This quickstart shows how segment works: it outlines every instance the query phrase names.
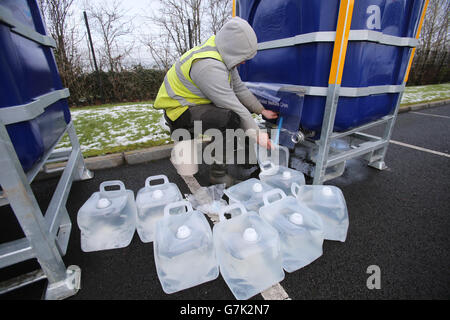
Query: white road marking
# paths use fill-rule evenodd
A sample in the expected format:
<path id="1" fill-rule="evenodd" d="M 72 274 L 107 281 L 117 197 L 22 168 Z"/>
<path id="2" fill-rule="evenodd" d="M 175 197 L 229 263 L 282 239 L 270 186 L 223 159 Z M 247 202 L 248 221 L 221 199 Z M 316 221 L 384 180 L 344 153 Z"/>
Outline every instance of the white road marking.
<path id="1" fill-rule="evenodd" d="M 286 292 L 282 286 L 278 283 L 262 292 L 261 294 L 265 300 L 291 300 L 291 299 Z"/>
<path id="2" fill-rule="evenodd" d="M 450 158 L 450 154 L 445 153 L 429 149 L 416 146 L 393 140 L 390 140 L 390 144 L 391 143 L 406 147 L 421 151 L 429 153 L 436 155 L 445 157 Z"/>
<path id="3" fill-rule="evenodd" d="M 265 300 L 291 300 L 291 299 L 286 292 L 282 286 L 278 283 L 260 293 Z M 201 186 L 198 182 L 194 176 L 181 176 L 185 182 L 192 193 L 198 190 Z M 212 221 L 215 224 L 219 222 L 219 217 L 215 214 L 206 214 Z"/>
<path id="4" fill-rule="evenodd" d="M 201 186 L 198 182 L 194 176 L 184 176 L 180 175 L 183 179 L 192 193 L 195 193 Z"/>
<path id="5" fill-rule="evenodd" d="M 194 194 L 197 190 L 201 188 L 201 186 L 198 182 L 196 178 L 193 176 L 184 176 L 180 175 L 183 179 L 187 185 L 192 194 Z M 218 221 L 219 223 L 219 216 L 216 214 L 211 213 L 207 213 L 207 215 L 214 224 L 216 224 Z"/>
<path id="6" fill-rule="evenodd" d="M 450 117 L 448 116 L 439 115 L 433 114 L 424 113 L 411 111 L 410 113 L 421 115 L 436 117 L 448 119 L 450 119 Z"/>

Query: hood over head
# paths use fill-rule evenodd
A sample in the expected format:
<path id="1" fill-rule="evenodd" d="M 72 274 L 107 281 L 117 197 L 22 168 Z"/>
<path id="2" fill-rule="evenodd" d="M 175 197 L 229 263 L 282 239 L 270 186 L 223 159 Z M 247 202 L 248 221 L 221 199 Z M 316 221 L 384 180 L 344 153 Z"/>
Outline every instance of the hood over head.
<path id="1" fill-rule="evenodd" d="M 215 37 L 216 46 L 226 65 L 229 70 L 236 66 L 238 64 L 255 56 L 257 51 L 257 38 L 255 33 L 251 26 L 243 19 L 238 17 L 234 17 L 224 24 Z"/>

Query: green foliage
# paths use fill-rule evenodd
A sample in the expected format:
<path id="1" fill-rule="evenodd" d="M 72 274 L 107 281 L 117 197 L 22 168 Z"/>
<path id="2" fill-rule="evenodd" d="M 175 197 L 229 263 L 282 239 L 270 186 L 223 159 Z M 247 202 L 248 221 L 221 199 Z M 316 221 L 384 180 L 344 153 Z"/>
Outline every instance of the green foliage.
<path id="1" fill-rule="evenodd" d="M 102 71 L 81 74 L 67 84 L 71 94 L 69 98 L 69 105 L 74 106 L 93 105 L 101 103 L 113 103 L 127 101 L 139 101 L 155 99 L 160 86 L 165 76 L 164 71 L 151 69 L 144 69 L 140 64 L 130 69 L 119 72 L 104 72 Z"/>
<path id="2" fill-rule="evenodd" d="M 151 101 L 147 103 L 132 103 L 110 104 L 75 108 L 71 108 L 71 112 L 72 118 L 82 150 L 84 156 L 88 157 L 152 147 L 171 143 L 170 133 L 160 126 L 160 122 L 163 115 L 161 111 L 153 109 Z M 70 142 L 67 135 L 62 140 L 57 147 L 57 149 L 70 147 Z"/>

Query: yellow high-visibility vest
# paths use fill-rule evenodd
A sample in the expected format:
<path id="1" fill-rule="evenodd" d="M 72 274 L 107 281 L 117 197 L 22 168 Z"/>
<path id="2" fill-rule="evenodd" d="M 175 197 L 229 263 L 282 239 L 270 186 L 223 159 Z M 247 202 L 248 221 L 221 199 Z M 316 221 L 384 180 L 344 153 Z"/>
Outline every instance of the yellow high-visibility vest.
<path id="1" fill-rule="evenodd" d="M 197 46 L 183 54 L 179 60 L 169 69 L 160 88 L 154 104 L 155 109 L 165 109 L 167 117 L 171 120 L 174 121 L 191 106 L 211 103 L 211 100 L 207 99 L 204 95 L 191 79 L 190 74 L 192 64 L 196 59 L 211 58 L 224 62 L 215 44 L 215 36 L 211 36 L 203 45 Z M 231 80 L 229 74 L 229 81 Z"/>

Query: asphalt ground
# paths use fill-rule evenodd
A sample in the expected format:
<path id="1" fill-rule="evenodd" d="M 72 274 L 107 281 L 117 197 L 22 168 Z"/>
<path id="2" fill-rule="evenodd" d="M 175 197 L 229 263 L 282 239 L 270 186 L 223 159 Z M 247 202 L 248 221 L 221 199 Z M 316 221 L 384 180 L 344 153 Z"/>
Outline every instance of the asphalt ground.
<path id="1" fill-rule="evenodd" d="M 450 157 L 391 143 L 386 158 L 388 169 L 381 171 L 368 167 L 363 161 L 357 159 L 348 161 L 346 170 L 342 176 L 327 183 L 341 188 L 346 199 L 350 223 L 346 242 L 324 241 L 323 255 L 311 264 L 293 273 L 286 273 L 281 285 L 292 300 L 315 299 L 450 299 Z M 183 194 L 191 193 L 188 187 L 167 159 L 138 165 L 126 165 L 116 168 L 95 171 L 93 180 L 74 182 L 67 204 L 67 208 L 73 224 L 67 253 L 64 258 L 66 265 L 78 265 L 82 270 L 80 291 L 69 300 L 115 299 L 190 300 L 234 300 L 233 295 L 220 275 L 216 280 L 180 292 L 168 295 L 163 292 L 157 276 L 153 256 L 153 245 L 142 243 L 136 232 L 131 244 L 126 248 L 87 253 L 82 252 L 80 246 L 80 233 L 76 221 L 77 212 L 82 205 L 98 188 L 100 183 L 107 180 L 122 180 L 128 188 L 136 193 L 142 187 L 147 176 L 165 173 L 171 182 L 176 183 Z M 430 109 L 399 114 L 392 138 L 396 141 L 448 154 L 450 149 L 450 105 Z M 0 207 L 0 243 L 21 238 L 23 234 L 10 208 Z M 3 300 L 28 299 L 41 299 L 46 286 L 46 279 L 0 296 Z M 45 212 L 58 179 L 33 182 L 32 187 L 41 208 Z M 0 281 L 32 271 L 40 267 L 34 259 L 0 270 Z M 367 267 L 377 265 L 381 272 L 381 289 L 368 289 L 366 282 L 370 275 Z M 205 177 L 198 175 L 199 184 L 206 185 Z M 371 129 L 369 133 L 380 134 L 383 130 Z M 258 294 L 251 300 L 263 300 L 262 295 Z"/>

